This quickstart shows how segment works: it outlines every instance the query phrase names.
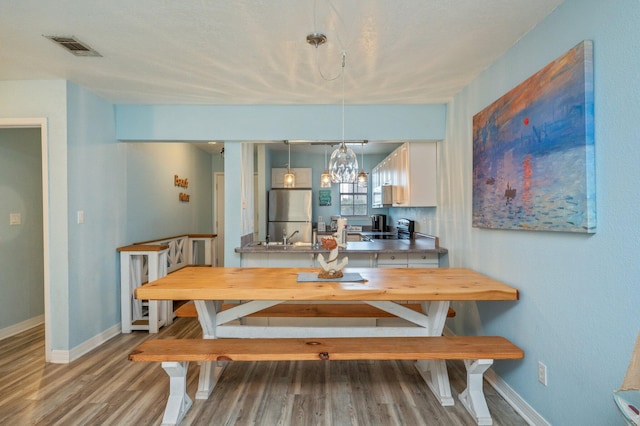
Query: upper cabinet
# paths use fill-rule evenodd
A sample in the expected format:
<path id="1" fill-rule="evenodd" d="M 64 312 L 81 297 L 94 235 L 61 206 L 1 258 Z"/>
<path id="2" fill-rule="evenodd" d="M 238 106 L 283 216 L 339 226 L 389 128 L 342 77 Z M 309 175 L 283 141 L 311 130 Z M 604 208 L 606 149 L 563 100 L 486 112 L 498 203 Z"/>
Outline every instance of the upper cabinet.
<path id="1" fill-rule="evenodd" d="M 291 170 L 295 177 L 295 188 L 312 188 L 312 168 L 292 168 Z M 271 168 L 271 188 L 284 188 L 284 176 L 287 172 L 287 168 Z"/>
<path id="2" fill-rule="evenodd" d="M 432 207 L 437 205 L 437 142 L 412 142 L 405 143 L 399 147 L 372 170 L 373 182 L 375 186 L 389 184 L 393 185 L 393 207 Z"/>

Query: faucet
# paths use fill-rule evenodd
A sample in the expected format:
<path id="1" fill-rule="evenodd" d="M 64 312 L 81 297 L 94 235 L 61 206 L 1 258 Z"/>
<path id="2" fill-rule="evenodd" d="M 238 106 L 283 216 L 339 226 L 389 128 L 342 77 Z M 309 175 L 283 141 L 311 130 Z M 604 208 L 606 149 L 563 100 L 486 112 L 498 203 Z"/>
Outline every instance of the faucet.
<path id="1" fill-rule="evenodd" d="M 287 244 L 293 237 L 295 235 L 300 231 L 296 230 L 288 236 L 286 236 L 286 232 L 284 235 L 283 242 L 284 245 L 288 245 Z"/>

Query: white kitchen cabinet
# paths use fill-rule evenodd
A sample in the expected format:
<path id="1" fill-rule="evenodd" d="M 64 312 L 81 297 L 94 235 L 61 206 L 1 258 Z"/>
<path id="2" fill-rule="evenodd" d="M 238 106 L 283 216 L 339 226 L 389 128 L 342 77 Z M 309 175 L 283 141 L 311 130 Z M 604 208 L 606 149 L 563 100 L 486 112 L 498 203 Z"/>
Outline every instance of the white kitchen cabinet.
<path id="1" fill-rule="evenodd" d="M 380 180 L 380 174 L 379 165 L 375 165 L 377 166 L 373 167 L 370 173 L 370 186 L 371 188 L 375 188 L 381 186 L 382 184 Z"/>
<path id="2" fill-rule="evenodd" d="M 393 185 L 394 173 L 392 165 L 392 157 L 390 156 L 384 159 L 380 164 L 380 179 L 381 185 Z"/>
<path id="3" fill-rule="evenodd" d="M 348 258 L 348 263 L 347 268 L 352 267 L 375 267 L 375 259 L 374 255 L 370 254 L 360 253 L 348 253 L 350 254 L 345 254 Z"/>
<path id="4" fill-rule="evenodd" d="M 382 253 L 378 254 L 377 267 L 381 268 L 385 267 L 394 268 L 402 268 L 406 267 L 413 268 L 435 268 L 439 267 L 438 254 L 436 253 L 399 253 Z"/>
<path id="5" fill-rule="evenodd" d="M 296 253 L 243 253 L 241 257 L 241 267 L 298 267 L 303 268 L 314 267 L 315 263 L 315 254 L 311 253 Z"/>
<path id="6" fill-rule="evenodd" d="M 439 266 L 438 253 L 407 253 L 407 267 L 412 268 L 438 268 Z"/>
<path id="7" fill-rule="evenodd" d="M 437 205 L 437 146 L 435 142 L 414 142 L 404 144 L 393 152 L 395 173 L 394 190 L 394 207 L 431 207 Z"/>
<path id="8" fill-rule="evenodd" d="M 408 193 L 408 180 L 409 176 L 408 157 L 408 145 L 406 142 L 391 154 L 392 158 L 391 165 L 392 163 L 393 183 L 394 187 L 393 194 L 393 207 L 402 207 L 409 206 Z"/>
<path id="9" fill-rule="evenodd" d="M 408 142 L 399 147 L 372 169 L 372 188 L 383 185 L 393 185 L 393 207 L 433 207 L 437 205 L 437 142 Z"/>
<path id="10" fill-rule="evenodd" d="M 291 170 L 295 177 L 295 188 L 312 188 L 312 168 L 292 168 Z M 287 172 L 287 168 L 271 168 L 271 188 L 284 188 L 284 176 Z"/>
<path id="11" fill-rule="evenodd" d="M 377 260 L 377 267 L 382 268 L 407 268 L 407 253 L 395 253 L 379 253 Z"/>

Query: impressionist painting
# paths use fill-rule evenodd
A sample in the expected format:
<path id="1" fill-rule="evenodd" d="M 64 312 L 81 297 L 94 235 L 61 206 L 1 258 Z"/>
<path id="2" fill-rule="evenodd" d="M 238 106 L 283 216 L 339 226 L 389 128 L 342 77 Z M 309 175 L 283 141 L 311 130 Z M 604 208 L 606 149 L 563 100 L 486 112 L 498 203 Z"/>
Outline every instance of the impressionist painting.
<path id="1" fill-rule="evenodd" d="M 473 226 L 483 228 L 594 233 L 596 228 L 595 193 L 593 76 L 593 49 L 591 41 L 583 41 L 561 57 L 555 60 L 474 116 L 473 121 Z"/>

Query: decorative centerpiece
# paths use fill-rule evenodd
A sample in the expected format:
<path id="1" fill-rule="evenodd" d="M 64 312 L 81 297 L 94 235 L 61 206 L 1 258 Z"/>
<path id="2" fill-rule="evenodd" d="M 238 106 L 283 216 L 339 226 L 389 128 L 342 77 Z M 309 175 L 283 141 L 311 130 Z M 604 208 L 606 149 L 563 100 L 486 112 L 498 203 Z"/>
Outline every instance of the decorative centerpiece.
<path id="1" fill-rule="evenodd" d="M 318 274 L 318 278 L 327 279 L 343 277 L 342 269 L 346 266 L 349 258 L 345 257 L 338 263 L 338 256 L 339 242 L 332 236 L 330 237 L 325 237 L 321 238 L 321 243 L 324 249 L 330 250 L 329 258 L 326 262 L 322 254 L 318 254 L 318 260 L 323 270 Z"/>

